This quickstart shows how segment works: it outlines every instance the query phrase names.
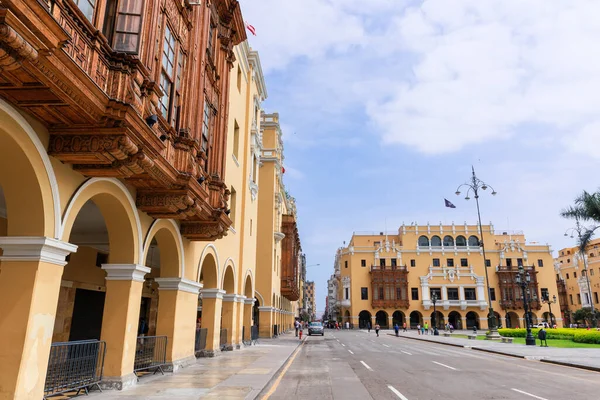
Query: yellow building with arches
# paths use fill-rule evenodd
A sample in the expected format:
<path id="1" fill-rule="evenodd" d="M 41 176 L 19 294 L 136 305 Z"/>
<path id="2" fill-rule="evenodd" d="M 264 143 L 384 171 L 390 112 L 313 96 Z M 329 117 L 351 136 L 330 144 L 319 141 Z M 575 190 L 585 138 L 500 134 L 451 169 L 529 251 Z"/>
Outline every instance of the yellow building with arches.
<path id="1" fill-rule="evenodd" d="M 515 278 L 520 265 L 531 275 L 531 281 L 527 288 L 532 309 L 532 323 L 551 322 L 548 307 L 542 300 L 548 296 L 558 295 L 551 248 L 547 245 L 526 241 L 523 232 L 495 231 L 493 225 L 484 225 L 481 233 L 478 226 L 465 224 L 457 225 L 420 225 L 412 223 L 392 232 L 354 232 L 348 246 L 337 250 L 335 275 L 338 279 L 338 301 L 340 305 L 342 321 L 356 328 L 379 325 L 385 328 L 406 324 L 413 329 L 420 325 L 435 323 L 441 330 L 449 323 L 456 329 L 488 329 L 488 305 L 491 300 L 497 323 L 504 327 L 525 327 L 522 290 Z M 560 328 L 563 324 L 559 307 L 553 310 L 552 318 Z M 487 267 L 490 291 L 488 295 L 484 262 Z M 483 260 L 482 240 L 485 244 L 486 261 Z M 435 308 L 432 300 L 434 293 L 437 297 Z"/>
<path id="2" fill-rule="evenodd" d="M 262 254 L 260 238 L 261 218 L 259 203 L 262 196 L 273 196 L 268 187 L 262 195 L 263 147 L 261 104 L 267 95 L 258 54 L 244 42 L 234 47 L 228 91 L 227 136 L 223 141 L 223 151 L 214 153 L 224 164 L 225 177 L 202 175 L 194 178 L 203 187 L 207 185 L 207 204 L 185 198 L 166 197 L 149 200 L 150 192 L 140 196 L 140 185 L 107 170 L 101 175 L 49 154 L 49 146 L 57 140 L 54 132 L 47 124 L 4 99 L 0 99 L 0 274 L 0 398 L 30 399 L 43 397 L 52 343 L 98 339 L 106 344 L 102 386 L 120 389 L 134 383 L 138 348 L 152 337 L 166 337 L 166 367 L 175 371 L 182 366 L 195 361 L 196 356 L 213 356 L 224 350 L 236 350 L 248 339 L 264 310 L 259 308 L 269 306 L 269 326 L 279 324 L 279 332 L 292 326 L 298 304 L 281 297 L 281 286 L 258 290 L 259 269 Z M 210 213 L 218 222 L 231 224 L 224 233 L 210 220 L 204 225 L 195 220 L 169 218 L 166 209 L 203 216 L 210 204 L 217 207 Z M 294 205 L 289 199 L 282 207 L 283 213 L 290 213 Z M 265 301 L 271 294 L 276 294 L 276 303 Z M 275 270 L 273 283 L 281 278 Z M 202 235 L 216 240 L 198 239 Z M 158 195 L 163 189 L 153 188 Z"/>

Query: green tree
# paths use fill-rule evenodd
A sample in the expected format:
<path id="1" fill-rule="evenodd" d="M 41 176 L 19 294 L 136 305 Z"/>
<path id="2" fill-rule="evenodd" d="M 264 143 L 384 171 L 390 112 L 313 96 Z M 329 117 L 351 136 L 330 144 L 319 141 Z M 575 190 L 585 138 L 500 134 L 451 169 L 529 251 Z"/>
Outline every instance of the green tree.
<path id="1" fill-rule="evenodd" d="M 591 324 L 592 323 L 594 314 L 591 308 L 587 307 L 586 307 L 579 309 L 572 313 L 572 318 L 574 322 L 579 323 Z M 595 311 L 596 320 L 600 317 L 600 313 L 597 311 Z"/>
<path id="2" fill-rule="evenodd" d="M 583 221 L 592 223 L 592 226 L 588 227 L 581 227 L 578 240 L 579 250 L 583 256 L 586 249 L 594 235 L 595 231 L 600 227 L 600 191 L 595 193 L 589 193 L 585 191 L 575 199 L 575 204 L 563 210 L 561 214 L 563 217 L 576 220 L 579 228 L 579 221 Z"/>

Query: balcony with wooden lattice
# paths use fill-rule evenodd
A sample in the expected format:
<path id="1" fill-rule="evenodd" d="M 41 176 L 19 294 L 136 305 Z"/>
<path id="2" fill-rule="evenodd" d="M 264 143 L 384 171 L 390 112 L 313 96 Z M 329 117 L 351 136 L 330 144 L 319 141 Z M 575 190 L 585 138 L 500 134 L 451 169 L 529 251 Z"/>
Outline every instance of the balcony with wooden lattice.
<path id="1" fill-rule="evenodd" d="M 500 298 L 499 305 L 504 311 L 511 310 L 524 309 L 522 288 L 517 282 L 516 277 L 519 272 L 518 267 L 512 266 L 498 266 L 496 269 L 500 290 Z M 529 303 L 532 310 L 540 310 L 542 305 L 538 293 L 538 287 L 537 272 L 534 266 L 525 266 L 524 270 L 530 274 L 531 280 L 527 286 Z"/>
<path id="2" fill-rule="evenodd" d="M 372 291 L 372 298 L 371 302 L 373 308 L 384 308 L 407 309 L 410 304 L 408 298 L 408 270 L 406 266 L 398 266 L 394 265 L 390 266 L 380 265 L 382 266 L 371 266 L 370 270 Z"/>
<path id="3" fill-rule="evenodd" d="M 300 268 L 301 250 L 301 246 L 295 216 L 290 214 L 288 215 L 282 215 L 282 232 L 285 236 L 281 243 L 281 249 L 282 253 L 281 262 L 281 294 L 289 300 L 294 301 L 299 300 L 300 296 L 301 272 Z"/>

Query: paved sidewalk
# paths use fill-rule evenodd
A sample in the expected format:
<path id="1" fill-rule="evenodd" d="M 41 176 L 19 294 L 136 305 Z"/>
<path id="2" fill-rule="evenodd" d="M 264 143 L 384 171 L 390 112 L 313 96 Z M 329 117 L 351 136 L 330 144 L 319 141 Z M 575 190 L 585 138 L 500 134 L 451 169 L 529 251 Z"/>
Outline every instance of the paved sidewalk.
<path id="1" fill-rule="evenodd" d="M 259 339 L 259 344 L 229 352 L 224 352 L 214 358 L 201 358 L 197 360 L 196 364 L 173 373 L 167 373 L 163 376 L 159 374 L 141 377 L 137 385 L 121 391 L 92 392 L 89 396 L 100 400 L 149 399 L 188 400 L 204 398 L 225 400 L 234 399 L 254 399 L 270 381 L 299 345 L 300 341 L 292 334 L 282 334 L 278 339 Z"/>
<path id="2" fill-rule="evenodd" d="M 502 343 L 494 341 L 486 341 L 460 338 L 428 335 L 418 335 L 416 331 L 399 332 L 400 337 L 410 339 L 434 342 L 442 344 L 473 349 L 475 350 L 491 352 L 510 356 L 541 361 L 546 362 L 593 370 L 600 372 L 600 349 L 586 348 L 560 348 L 533 346 L 528 346 L 520 344 Z M 395 336 L 393 330 L 387 330 L 383 333 L 390 335 Z M 464 332 L 460 331 L 459 334 L 463 334 Z"/>

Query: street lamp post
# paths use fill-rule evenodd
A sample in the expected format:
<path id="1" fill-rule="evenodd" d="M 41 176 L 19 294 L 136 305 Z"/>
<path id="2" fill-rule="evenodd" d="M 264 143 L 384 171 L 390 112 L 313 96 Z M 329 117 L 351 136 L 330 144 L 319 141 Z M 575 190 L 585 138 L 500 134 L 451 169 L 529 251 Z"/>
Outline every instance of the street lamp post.
<path id="1" fill-rule="evenodd" d="M 585 277 L 587 283 L 588 291 L 588 297 L 591 308 L 592 314 L 592 327 L 595 328 L 597 327 L 596 313 L 594 303 L 592 298 L 592 294 L 590 280 L 588 274 L 588 266 L 587 257 L 584 251 L 580 251 L 581 257 L 582 255 L 584 265 Z M 576 218 L 576 226 L 568 229 L 564 234 L 564 236 L 569 236 L 572 238 L 574 237 L 573 233 L 576 232 L 578 236 L 580 243 L 581 241 L 583 227 L 580 225 L 579 218 Z"/>
<path id="2" fill-rule="evenodd" d="M 551 309 L 551 304 L 555 304 L 557 302 L 557 298 L 554 294 L 551 301 L 549 295 L 546 296 L 546 297 L 542 299 L 543 304 L 544 303 L 547 303 L 549 307 L 550 319 L 550 323 L 551 327 L 554 327 L 555 324 L 553 319 L 553 315 Z"/>
<path id="3" fill-rule="evenodd" d="M 431 297 L 431 300 L 433 304 L 434 308 L 433 319 L 432 323 L 433 327 L 434 335 L 438 337 L 439 333 L 437 325 L 437 318 L 436 307 L 436 303 L 438 299 L 437 293 L 434 292 Z"/>
<path id="4" fill-rule="evenodd" d="M 494 197 L 497 193 L 490 185 L 477 178 L 473 166 L 471 180 L 458 187 L 455 194 L 460 196 L 461 192 L 460 189 L 466 186 L 467 190 L 465 200 L 470 200 L 469 193 L 472 192 L 476 201 L 478 220 L 479 230 L 481 237 L 480 244 L 484 261 L 484 267 L 488 298 L 488 326 L 489 330 L 485 337 L 488 339 L 501 339 L 497 329 L 496 319 L 492 304 L 491 295 L 491 291 L 489 281 L 487 261 L 483 237 L 483 233 L 479 201 L 479 189 L 486 191 L 489 187 L 492 191 L 491 193 Z"/>
<path id="5" fill-rule="evenodd" d="M 531 318 L 528 293 L 528 288 L 531 278 L 529 272 L 525 273 L 524 268 L 521 264 L 518 268 L 518 272 L 515 278 L 516 283 L 521 287 L 523 295 L 523 305 L 525 312 L 525 320 L 527 332 L 526 341 L 526 345 L 535 345 L 535 339 L 532 334 L 531 327 Z"/>

